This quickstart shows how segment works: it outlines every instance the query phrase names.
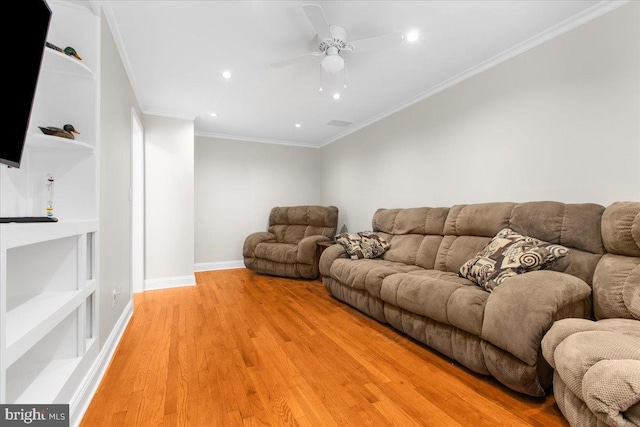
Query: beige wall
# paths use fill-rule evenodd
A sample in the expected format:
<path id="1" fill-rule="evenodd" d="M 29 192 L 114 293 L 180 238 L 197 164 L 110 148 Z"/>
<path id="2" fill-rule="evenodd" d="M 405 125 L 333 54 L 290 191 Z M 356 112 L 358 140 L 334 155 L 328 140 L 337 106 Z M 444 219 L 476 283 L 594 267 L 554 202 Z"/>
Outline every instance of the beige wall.
<path id="1" fill-rule="evenodd" d="M 129 190 L 131 183 L 131 107 L 141 113 L 123 66 L 107 21 L 103 16 L 101 20 L 100 116 L 101 142 L 100 235 L 100 307 L 99 325 L 100 347 L 104 344 L 131 297 L 131 274 L 130 269 L 131 237 Z M 116 306 L 112 309 L 112 291 L 118 287 L 122 293 L 116 302 Z"/>
<path id="2" fill-rule="evenodd" d="M 322 203 L 339 206 L 341 213 L 340 225 L 346 223 L 350 231 L 370 230 L 372 214 L 380 207 L 441 206 L 473 202 L 552 200 L 567 202 L 593 202 L 605 205 L 617 200 L 640 200 L 640 3 L 633 2 L 606 15 L 331 144 L 321 149 Z"/>
<path id="3" fill-rule="evenodd" d="M 145 139 L 145 288 L 153 288 L 194 284 L 194 135 L 193 120 L 170 118 L 145 114 L 143 118 Z"/>
<path id="4" fill-rule="evenodd" d="M 246 235 L 256 231 L 266 231 L 271 208 L 276 206 L 320 204 L 319 158 L 317 149 L 203 137 L 197 136 L 195 146 L 196 264 L 242 260 L 242 246 Z"/>

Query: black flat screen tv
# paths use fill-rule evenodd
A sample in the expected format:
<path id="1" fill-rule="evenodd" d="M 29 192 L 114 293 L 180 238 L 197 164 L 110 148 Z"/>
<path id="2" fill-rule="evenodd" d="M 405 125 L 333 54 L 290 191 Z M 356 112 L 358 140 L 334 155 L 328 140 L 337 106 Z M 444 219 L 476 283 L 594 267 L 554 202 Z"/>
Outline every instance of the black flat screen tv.
<path id="1" fill-rule="evenodd" d="M 11 40 L 4 40 L 12 45 L 10 49 L 11 62 L 3 69 L 4 80 L 12 89 L 9 93 L 14 94 L 4 101 L 7 107 L 5 110 L 3 136 L 0 146 L 0 162 L 16 168 L 20 167 L 32 107 L 45 46 L 46 38 L 51 17 L 51 11 L 45 0 L 23 1 L 12 2 L 11 11 Z"/>

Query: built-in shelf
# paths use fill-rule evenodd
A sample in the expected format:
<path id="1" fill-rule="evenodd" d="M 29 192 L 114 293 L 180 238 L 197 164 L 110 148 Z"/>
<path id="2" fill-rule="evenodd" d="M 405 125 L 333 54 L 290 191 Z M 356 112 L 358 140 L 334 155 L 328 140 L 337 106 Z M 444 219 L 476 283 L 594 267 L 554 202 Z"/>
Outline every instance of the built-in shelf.
<path id="1" fill-rule="evenodd" d="M 43 71 L 61 73 L 89 79 L 95 79 L 95 75 L 91 69 L 75 57 L 64 54 L 66 53 L 59 52 L 50 48 L 46 48 L 45 51 L 42 67 Z"/>
<path id="2" fill-rule="evenodd" d="M 95 151 L 93 146 L 87 143 L 75 140 L 32 132 L 29 133 L 26 146 L 31 149 L 49 149 L 60 150 L 83 151 L 91 154 Z"/>
<path id="3" fill-rule="evenodd" d="M 98 231 L 99 220 L 80 220 L 78 221 L 66 221 L 39 223 L 8 223 L 0 224 L 0 232 L 3 236 L 0 240 L 0 249 L 5 250 L 16 247 L 39 243 L 57 239 L 89 233 Z"/>
<path id="4" fill-rule="evenodd" d="M 7 313 L 6 318 L 7 330 L 6 334 L 7 360 L 7 365 L 11 365 L 35 344 L 46 335 L 63 319 L 76 309 L 83 302 L 86 292 L 80 291 L 66 291 L 64 292 L 44 292 L 35 296 Z"/>
<path id="5" fill-rule="evenodd" d="M 93 374 L 92 368 L 99 354 L 100 252 L 99 242 L 100 136 L 100 41 L 101 15 L 99 2 L 46 0 L 53 13 L 46 39 L 59 47 L 73 46 L 84 60 L 45 47 L 32 109 L 21 168 L 0 168 L 0 217 L 15 217 L 44 214 L 47 201 L 53 201 L 58 222 L 0 223 L 0 403 L 49 404 L 55 403 L 70 404 L 69 425 L 78 425 L 84 408 L 77 403 L 84 400 Z M 64 123 L 74 123 L 82 133 L 75 140 L 45 134 L 36 126 L 56 126 L 62 128 Z M 48 176 L 55 176 L 55 186 L 52 198 L 48 186 Z"/>
<path id="6" fill-rule="evenodd" d="M 21 404 L 39 402 L 54 402 L 59 393 L 72 375 L 82 360 L 82 356 L 73 358 L 57 359 L 34 366 L 33 369 L 39 372 L 35 379 L 28 373 L 13 372 L 7 375 L 7 382 L 10 382 L 11 387 L 7 389 L 7 402 Z"/>
<path id="7" fill-rule="evenodd" d="M 88 352 L 92 349 L 93 346 L 97 344 L 96 338 L 92 337 L 94 338 L 85 338 L 85 351 Z"/>

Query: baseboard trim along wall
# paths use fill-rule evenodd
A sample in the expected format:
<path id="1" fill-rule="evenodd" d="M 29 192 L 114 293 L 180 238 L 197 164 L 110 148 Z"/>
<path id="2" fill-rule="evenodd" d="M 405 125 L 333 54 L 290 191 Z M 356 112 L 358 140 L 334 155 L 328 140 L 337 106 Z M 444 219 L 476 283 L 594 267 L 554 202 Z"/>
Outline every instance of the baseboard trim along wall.
<path id="1" fill-rule="evenodd" d="M 89 371 L 72 398 L 70 404 L 70 425 L 75 427 L 79 425 L 106 371 L 125 330 L 133 314 L 133 302 L 130 300 L 105 343 L 97 358 Z"/>
<path id="2" fill-rule="evenodd" d="M 232 261 L 213 262 L 205 263 L 195 263 L 194 268 L 195 272 L 213 271 L 217 270 L 236 269 L 245 267 L 243 260 L 234 260 Z"/>
<path id="3" fill-rule="evenodd" d="M 144 289 L 145 291 L 171 288 L 187 286 L 195 286 L 196 282 L 194 273 L 190 275 L 184 276 L 171 277 L 155 279 L 146 279 Z"/>

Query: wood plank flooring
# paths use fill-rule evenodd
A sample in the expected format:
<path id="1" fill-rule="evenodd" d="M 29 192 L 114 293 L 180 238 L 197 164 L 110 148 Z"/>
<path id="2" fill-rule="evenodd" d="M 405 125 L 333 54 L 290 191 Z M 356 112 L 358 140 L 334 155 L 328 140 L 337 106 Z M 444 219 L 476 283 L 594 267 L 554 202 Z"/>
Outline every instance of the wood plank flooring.
<path id="1" fill-rule="evenodd" d="M 292 280 L 258 275 L 244 269 L 197 273 L 197 286 L 147 292 L 135 296 L 134 314 L 104 378 L 82 422 L 82 426 L 403 426 L 568 426 L 555 405 L 553 395 L 541 400 L 510 391 L 488 377 L 477 375 L 446 358 L 332 298 L 319 281 Z"/>

